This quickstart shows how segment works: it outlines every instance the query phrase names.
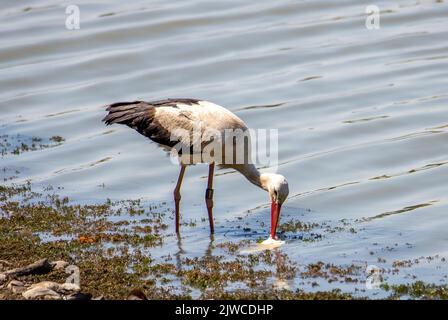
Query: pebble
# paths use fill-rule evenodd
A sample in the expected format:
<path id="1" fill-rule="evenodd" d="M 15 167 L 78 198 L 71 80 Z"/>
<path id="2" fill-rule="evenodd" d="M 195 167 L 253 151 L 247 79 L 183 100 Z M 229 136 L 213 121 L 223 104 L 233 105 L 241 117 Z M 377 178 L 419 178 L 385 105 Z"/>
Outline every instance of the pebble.
<path id="1" fill-rule="evenodd" d="M 65 270 L 66 267 L 69 266 L 69 263 L 65 261 L 61 260 L 57 260 L 59 261 L 55 261 L 50 264 L 53 266 L 53 270 Z"/>
<path id="2" fill-rule="evenodd" d="M 47 289 L 60 293 L 76 293 L 80 291 L 80 287 L 78 285 L 71 283 L 66 283 L 60 284 L 55 282 L 49 281 L 44 281 L 39 283 L 31 285 L 30 289 L 39 288 Z"/>
<path id="3" fill-rule="evenodd" d="M 40 299 L 55 300 L 59 300 L 63 299 L 62 294 L 69 294 L 65 299 L 73 300 L 86 299 L 87 296 L 79 293 L 80 289 L 78 285 L 71 283 L 66 283 L 60 284 L 55 282 L 49 281 L 45 281 L 31 285 L 29 289 L 22 293 L 22 296 L 28 299 Z"/>
<path id="4" fill-rule="evenodd" d="M 148 300 L 145 294 L 144 293 L 141 289 L 135 289 L 131 291 L 127 298 L 127 300 Z"/>
<path id="5" fill-rule="evenodd" d="M 75 293 L 68 295 L 64 298 L 67 300 L 91 300 L 92 296 L 90 294 L 78 293 Z"/>
<path id="6" fill-rule="evenodd" d="M 8 283 L 7 288 L 16 294 L 20 294 L 27 290 L 27 289 L 24 283 L 20 281 L 16 280 L 13 280 Z"/>
<path id="7" fill-rule="evenodd" d="M 63 297 L 56 292 L 50 289 L 42 287 L 34 287 L 22 293 L 23 297 L 29 300 L 39 299 L 54 300 L 61 300 L 62 298 Z"/>

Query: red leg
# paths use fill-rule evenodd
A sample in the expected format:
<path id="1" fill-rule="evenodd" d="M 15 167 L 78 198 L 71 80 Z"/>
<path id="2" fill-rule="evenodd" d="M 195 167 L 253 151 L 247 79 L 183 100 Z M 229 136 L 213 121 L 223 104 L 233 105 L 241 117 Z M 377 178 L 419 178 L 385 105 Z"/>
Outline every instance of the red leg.
<path id="1" fill-rule="evenodd" d="M 211 163 L 209 167 L 208 183 L 206 191 L 205 198 L 208 213 L 210 229 L 210 233 L 213 234 L 214 232 L 213 210 L 213 184 L 214 168 L 215 164 Z"/>
<path id="2" fill-rule="evenodd" d="M 179 234 L 180 230 L 180 198 L 181 200 L 180 190 L 183 178 L 185 171 L 186 167 L 187 166 L 182 164 L 178 179 L 177 184 L 174 191 L 175 209 L 175 217 L 176 229 L 176 233 Z"/>

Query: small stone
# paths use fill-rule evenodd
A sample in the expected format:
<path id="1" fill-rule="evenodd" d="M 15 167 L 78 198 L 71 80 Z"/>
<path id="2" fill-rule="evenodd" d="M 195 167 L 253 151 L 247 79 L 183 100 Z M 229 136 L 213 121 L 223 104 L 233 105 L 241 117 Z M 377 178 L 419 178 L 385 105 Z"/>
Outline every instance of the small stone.
<path id="1" fill-rule="evenodd" d="M 74 293 L 70 294 L 65 297 L 66 300 L 91 300 L 92 296 L 91 294 L 86 294 L 78 292 L 79 293 Z"/>
<path id="2" fill-rule="evenodd" d="M 60 293 L 76 293 L 80 291 L 80 287 L 77 285 L 72 283 L 68 283 L 60 284 L 55 282 L 49 281 L 44 281 L 39 283 L 31 285 L 30 289 L 38 288 L 47 289 Z"/>
<path id="3" fill-rule="evenodd" d="M 10 277 L 14 277 L 27 275 L 32 274 L 45 274 L 51 271 L 52 267 L 48 261 L 49 260 L 45 258 L 37 261 L 24 267 L 15 268 L 10 270 L 7 270 L 4 274 Z"/>
<path id="4" fill-rule="evenodd" d="M 69 266 L 69 263 L 65 261 L 61 260 L 59 260 L 51 263 L 53 270 L 65 270 L 66 267 Z"/>
<path id="5" fill-rule="evenodd" d="M 16 294 L 20 294 L 27 290 L 27 289 L 24 283 L 20 281 L 16 280 L 11 280 L 7 286 L 7 288 Z"/>
<path id="6" fill-rule="evenodd" d="M 16 280 L 12 280 L 8 283 L 7 288 L 10 289 L 14 286 L 24 286 L 24 283 L 20 281 Z"/>
<path id="7" fill-rule="evenodd" d="M 80 287 L 76 284 L 70 283 L 65 283 L 61 285 L 60 285 L 59 289 L 56 291 L 61 292 L 71 292 L 78 293 L 80 291 Z"/>
<path id="8" fill-rule="evenodd" d="M 127 300 L 148 300 L 146 296 L 142 290 L 140 289 L 133 289 L 130 293 L 127 298 Z"/>
<path id="9" fill-rule="evenodd" d="M 29 300 L 41 299 L 50 300 L 60 300 L 63 298 L 58 293 L 50 289 L 42 287 L 34 287 L 22 293 L 23 297 Z"/>
<path id="10" fill-rule="evenodd" d="M 42 282 L 41 282 L 34 284 L 30 286 L 30 289 L 37 289 L 37 288 L 53 290 L 53 291 L 57 291 L 60 285 L 57 283 L 50 281 L 44 281 Z"/>
<path id="11" fill-rule="evenodd" d="M 94 300 L 105 300 L 105 297 L 102 295 L 99 296 L 91 299 Z"/>

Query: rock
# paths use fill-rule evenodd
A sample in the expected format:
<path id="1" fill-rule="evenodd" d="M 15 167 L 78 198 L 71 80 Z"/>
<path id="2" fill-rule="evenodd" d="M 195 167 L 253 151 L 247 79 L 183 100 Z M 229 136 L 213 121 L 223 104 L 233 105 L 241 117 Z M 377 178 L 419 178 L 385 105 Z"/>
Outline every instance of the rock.
<path id="1" fill-rule="evenodd" d="M 44 281 L 42 282 L 41 282 L 34 284 L 30 286 L 30 289 L 37 289 L 35 288 L 47 289 L 55 291 L 57 291 L 60 285 L 57 283 L 50 281 Z"/>
<path id="2" fill-rule="evenodd" d="M 23 297 L 29 300 L 41 299 L 50 300 L 60 300 L 63 298 L 58 293 L 50 289 L 42 287 L 34 287 L 22 293 Z"/>
<path id="3" fill-rule="evenodd" d="M 20 294 L 27 290 L 27 289 L 24 283 L 20 281 L 16 280 L 13 280 L 8 283 L 7 288 L 16 294 Z"/>
<path id="4" fill-rule="evenodd" d="M 64 293 L 69 292 L 73 292 L 77 293 L 80 292 L 80 288 L 77 284 L 69 283 L 65 283 L 61 285 L 60 286 L 58 292 L 62 292 Z"/>
<path id="5" fill-rule="evenodd" d="M 57 260 L 59 261 L 55 261 L 51 262 L 51 264 L 53 268 L 53 270 L 65 270 L 66 267 L 69 266 L 69 263 L 65 261 L 61 260 Z"/>
<path id="6" fill-rule="evenodd" d="M 7 288 L 10 289 L 14 286 L 24 286 L 26 285 L 22 282 L 17 280 L 12 280 L 8 283 Z"/>
<path id="7" fill-rule="evenodd" d="M 49 281 L 44 281 L 39 283 L 31 285 L 30 289 L 40 288 L 43 289 L 48 289 L 56 292 L 59 293 L 65 294 L 70 293 L 77 293 L 81 290 L 79 286 L 75 284 L 69 283 L 60 284 L 55 282 Z"/>
<path id="8" fill-rule="evenodd" d="M 12 269 L 5 272 L 3 274 L 10 277 L 22 276 L 32 274 L 44 274 L 50 272 L 52 269 L 52 267 L 48 261 L 48 259 L 42 259 L 40 260 L 35 262 L 27 266 L 19 268 Z"/>
<path id="9" fill-rule="evenodd" d="M 133 289 L 129 294 L 127 298 L 127 300 L 148 300 L 146 296 L 141 289 Z"/>
<path id="10" fill-rule="evenodd" d="M 91 294 L 78 293 L 74 293 L 65 297 L 66 300 L 91 300 L 92 296 Z"/>
<path id="11" fill-rule="evenodd" d="M 92 297 L 78 292 L 81 290 L 78 285 L 70 283 L 66 283 L 60 284 L 55 282 L 49 281 L 44 281 L 42 282 L 31 285 L 29 289 L 21 294 L 27 299 L 45 299 L 60 300 L 64 298 L 68 300 L 86 300 Z M 68 294 L 67 298 L 62 296 Z"/>
<path id="12" fill-rule="evenodd" d="M 99 296 L 91 299 L 94 300 L 105 300 L 105 297 L 102 295 Z"/>

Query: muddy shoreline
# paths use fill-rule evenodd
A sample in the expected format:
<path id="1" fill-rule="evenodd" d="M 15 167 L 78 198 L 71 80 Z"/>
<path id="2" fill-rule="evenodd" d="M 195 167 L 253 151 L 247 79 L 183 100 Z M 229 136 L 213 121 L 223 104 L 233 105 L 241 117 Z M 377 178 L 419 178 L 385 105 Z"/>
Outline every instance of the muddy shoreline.
<path id="1" fill-rule="evenodd" d="M 305 266 L 298 266 L 279 250 L 266 250 L 242 255 L 241 249 L 255 243 L 249 240 L 213 244 L 222 254 L 207 254 L 202 257 L 176 259 L 168 254 L 161 260 L 154 260 L 150 250 L 164 244 L 164 237 L 169 230 L 166 214 L 159 206 L 147 207 L 138 200 L 113 202 L 109 200 L 102 204 L 90 205 L 81 205 L 71 202 L 69 198 L 60 196 L 56 191 L 34 192 L 30 183 L 23 185 L 0 186 L 0 274 L 14 268 L 22 267 L 41 259 L 46 259 L 51 262 L 64 261 L 69 265 L 79 267 L 80 289 L 76 296 L 60 294 L 58 299 L 126 299 L 135 297 L 135 292 L 140 292 L 148 299 L 366 299 L 362 292 L 344 292 L 338 289 L 327 291 L 309 291 L 288 288 L 286 281 L 297 277 L 309 281 L 315 280 L 346 283 L 366 281 L 358 265 L 339 266 L 319 261 Z M 44 281 L 50 281 L 60 284 L 66 283 L 69 276 L 66 269 L 49 269 L 41 274 L 29 274 L 7 277 L 0 281 L 0 299 L 25 299 L 23 291 Z M 447 299 L 447 286 L 424 283 L 416 279 L 407 285 L 390 285 L 384 282 L 379 290 L 386 291 L 390 299 Z M 311 228 L 306 225 L 296 224 L 286 221 L 280 229 L 290 232 Z M 414 262 L 404 261 L 395 263 L 395 268 L 409 268 Z M 11 290 L 17 282 L 24 288 Z"/>

